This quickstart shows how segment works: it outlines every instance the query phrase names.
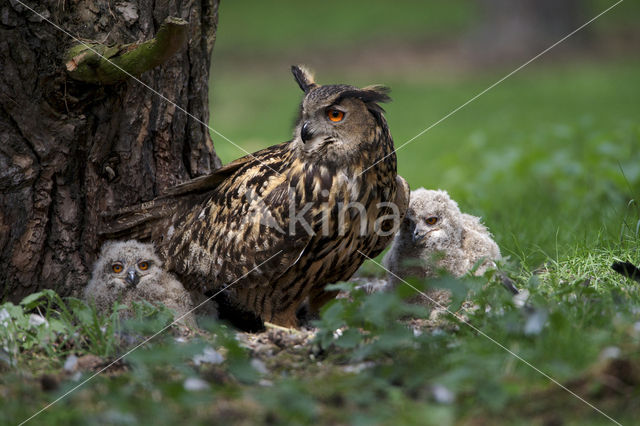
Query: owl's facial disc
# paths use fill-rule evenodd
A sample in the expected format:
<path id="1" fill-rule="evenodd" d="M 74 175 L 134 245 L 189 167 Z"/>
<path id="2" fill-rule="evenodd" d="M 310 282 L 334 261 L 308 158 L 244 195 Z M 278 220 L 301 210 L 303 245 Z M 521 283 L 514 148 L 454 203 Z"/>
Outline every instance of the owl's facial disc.
<path id="1" fill-rule="evenodd" d="M 439 214 L 428 215 L 424 218 L 424 214 L 416 214 L 416 212 L 411 212 L 410 214 L 413 225 L 411 229 L 411 238 L 414 245 L 418 247 L 430 247 L 437 246 L 439 241 L 444 237 L 443 222 Z"/>
<path id="2" fill-rule="evenodd" d="M 361 153 L 361 144 L 372 142 L 374 135 L 375 121 L 361 100 L 354 98 L 345 98 L 338 100 L 333 102 L 314 102 L 306 99 L 303 105 L 303 114 L 297 128 L 299 147 L 303 154 L 311 159 L 321 161 L 343 161 Z"/>

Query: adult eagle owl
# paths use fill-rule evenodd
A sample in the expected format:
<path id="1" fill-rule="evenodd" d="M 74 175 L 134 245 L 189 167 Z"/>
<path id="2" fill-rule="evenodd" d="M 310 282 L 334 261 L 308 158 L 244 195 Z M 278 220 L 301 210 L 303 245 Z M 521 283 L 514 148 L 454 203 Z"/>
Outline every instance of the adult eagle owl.
<path id="1" fill-rule="evenodd" d="M 335 295 L 324 290 L 325 285 L 350 278 L 366 258 L 360 252 L 372 257 L 380 253 L 393 238 L 394 229 L 402 220 L 408 203 L 409 187 L 397 173 L 393 141 L 379 103 L 389 101 L 386 87 L 371 86 L 360 89 L 349 85 L 317 85 L 308 70 L 294 66 L 292 72 L 304 94 L 293 139 L 240 158 L 208 175 L 175 187 L 166 195 L 137 207 L 123 209 L 110 215 L 114 219 L 106 229 L 106 235 L 153 240 L 159 247 L 167 269 L 176 274 L 188 289 L 199 289 L 210 294 L 231 284 L 225 291 L 225 302 L 259 316 L 262 320 L 285 326 L 296 326 L 296 311 L 307 299 L 312 313 Z"/>

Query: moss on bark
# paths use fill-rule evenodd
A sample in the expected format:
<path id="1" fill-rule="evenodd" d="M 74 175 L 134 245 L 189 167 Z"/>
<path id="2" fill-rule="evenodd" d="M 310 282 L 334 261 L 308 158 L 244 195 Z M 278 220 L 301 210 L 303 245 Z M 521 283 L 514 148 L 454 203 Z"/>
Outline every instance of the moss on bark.
<path id="1" fill-rule="evenodd" d="M 161 26 L 155 38 L 139 44 L 135 43 L 126 44 L 109 47 L 99 43 L 81 43 L 73 46 L 65 53 L 65 63 L 68 74 L 73 79 L 89 83 L 109 85 L 123 81 L 132 75 L 137 76 L 165 62 L 182 48 L 187 38 L 188 23 L 183 19 L 172 17 L 168 17 Z"/>

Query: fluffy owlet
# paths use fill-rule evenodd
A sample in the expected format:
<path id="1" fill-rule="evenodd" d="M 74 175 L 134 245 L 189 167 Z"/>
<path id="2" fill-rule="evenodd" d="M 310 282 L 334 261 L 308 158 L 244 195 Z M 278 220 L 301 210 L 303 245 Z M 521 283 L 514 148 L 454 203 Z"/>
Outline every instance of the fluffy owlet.
<path id="1" fill-rule="evenodd" d="M 436 275 L 438 269 L 445 269 L 451 274 L 458 277 L 470 271 L 477 262 L 481 262 L 474 274 L 481 275 L 500 258 L 499 248 L 492 238 L 490 233 L 477 217 L 462 213 L 456 202 L 451 199 L 446 191 L 420 188 L 411 192 L 409 208 L 402 224 L 383 262 L 390 271 L 401 277 L 427 277 Z M 394 284 L 399 280 L 390 273 L 390 282 Z"/>
<path id="2" fill-rule="evenodd" d="M 383 250 L 393 237 L 394 227 L 403 219 L 408 199 L 408 184 L 397 175 L 393 142 L 380 103 L 388 101 L 387 89 L 377 86 L 361 88 L 343 84 L 318 85 L 304 68 L 292 67 L 293 74 L 304 95 L 292 139 L 238 159 L 207 176 L 195 179 L 171 190 L 168 194 L 141 206 L 121 210 L 113 214 L 115 221 L 107 230 L 107 234 L 150 239 L 157 244 L 166 260 L 166 268 L 175 273 L 188 288 L 213 293 L 226 288 L 224 302 L 278 325 L 296 326 L 296 309 L 307 299 L 312 313 L 336 294 L 324 292 L 325 285 L 350 278 L 367 256 L 374 257 Z"/>
<path id="3" fill-rule="evenodd" d="M 100 312 L 109 312 L 116 301 L 129 306 L 133 301 L 147 301 L 155 304 L 160 303 L 173 310 L 178 318 L 190 311 L 193 307 L 191 296 L 174 276 L 162 269 L 162 263 L 156 254 L 152 244 L 131 240 L 127 241 L 113 241 L 105 243 L 102 248 L 99 257 L 95 263 L 91 279 L 84 291 L 84 300 L 93 301 Z M 189 314 L 180 321 L 191 327 L 196 326 L 193 314 Z"/>

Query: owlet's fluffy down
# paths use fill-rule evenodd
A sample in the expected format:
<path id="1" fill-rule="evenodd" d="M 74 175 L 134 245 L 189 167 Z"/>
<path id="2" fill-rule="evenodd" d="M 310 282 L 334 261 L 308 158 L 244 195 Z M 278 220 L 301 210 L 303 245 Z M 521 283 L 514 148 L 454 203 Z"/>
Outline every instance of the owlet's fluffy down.
<path id="1" fill-rule="evenodd" d="M 189 313 L 194 306 L 191 296 L 173 275 L 162 269 L 162 263 L 155 252 L 153 244 L 143 243 L 133 240 L 127 241 L 110 241 L 104 244 L 97 260 L 94 265 L 92 277 L 84 292 L 84 299 L 94 303 L 101 313 L 109 312 L 116 300 L 129 307 L 133 301 L 147 301 L 154 304 L 161 303 L 175 312 L 175 319 L 179 318 L 186 314 L 179 322 L 192 328 L 196 325 L 193 314 Z M 131 314 L 131 310 L 126 310 L 125 315 Z"/>
<path id="2" fill-rule="evenodd" d="M 445 270 L 454 276 L 459 277 L 472 270 L 477 263 L 481 262 L 475 271 L 475 275 L 481 275 L 490 267 L 495 265 L 494 260 L 500 259 L 500 251 L 487 228 L 481 223 L 478 217 L 462 213 L 455 201 L 451 199 L 446 191 L 420 188 L 411 192 L 409 207 L 406 215 L 383 262 L 390 271 L 389 280 L 391 285 L 398 284 L 399 278 L 414 277 L 429 277 L 436 276 L 439 270 Z"/>

